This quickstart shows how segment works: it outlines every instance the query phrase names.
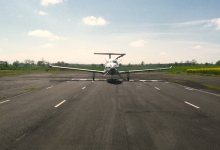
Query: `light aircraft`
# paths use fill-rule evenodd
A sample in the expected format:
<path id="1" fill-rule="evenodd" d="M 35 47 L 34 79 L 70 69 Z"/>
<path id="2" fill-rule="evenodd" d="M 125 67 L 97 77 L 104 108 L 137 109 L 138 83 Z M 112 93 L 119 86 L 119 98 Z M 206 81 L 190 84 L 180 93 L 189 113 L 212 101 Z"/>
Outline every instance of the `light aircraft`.
<path id="1" fill-rule="evenodd" d="M 106 61 L 104 71 L 94 70 L 85 69 L 77 68 L 66 67 L 50 65 L 50 67 L 58 68 L 62 69 L 66 69 L 77 70 L 91 72 L 93 73 L 92 78 L 94 81 L 95 77 L 95 73 L 100 73 L 104 75 L 111 75 L 111 79 L 113 79 L 113 75 L 118 75 L 123 79 L 121 76 L 121 74 L 127 74 L 127 81 L 129 81 L 130 77 L 130 73 L 141 72 L 153 71 L 162 70 L 166 70 L 171 68 L 172 66 L 168 68 L 160 68 L 150 69 L 136 70 L 120 71 L 119 70 L 119 66 L 118 59 L 127 54 L 115 53 L 95 53 L 93 54 L 105 55 L 109 55 L 109 59 L 107 60 Z M 111 59 L 112 54 L 113 55 L 117 55 L 119 56 L 115 59 Z"/>

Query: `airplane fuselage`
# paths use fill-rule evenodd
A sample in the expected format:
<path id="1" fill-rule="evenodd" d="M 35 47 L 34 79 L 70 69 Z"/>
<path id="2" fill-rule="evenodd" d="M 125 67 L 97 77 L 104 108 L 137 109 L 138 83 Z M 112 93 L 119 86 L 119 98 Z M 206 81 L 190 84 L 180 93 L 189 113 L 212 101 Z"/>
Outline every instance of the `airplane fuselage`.
<path id="1" fill-rule="evenodd" d="M 114 75 L 118 74 L 119 65 L 117 61 L 117 60 L 110 59 L 106 61 L 105 65 L 104 74 Z"/>

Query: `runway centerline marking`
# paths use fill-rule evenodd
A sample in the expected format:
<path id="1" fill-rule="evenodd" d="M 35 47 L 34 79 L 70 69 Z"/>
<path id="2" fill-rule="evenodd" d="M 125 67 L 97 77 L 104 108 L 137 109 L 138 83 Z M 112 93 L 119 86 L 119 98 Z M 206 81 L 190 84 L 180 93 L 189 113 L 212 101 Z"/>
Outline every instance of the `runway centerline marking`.
<path id="1" fill-rule="evenodd" d="M 77 97 L 78 95 L 77 93 L 73 98 Z"/>
<path id="2" fill-rule="evenodd" d="M 87 88 L 85 87 L 81 88 L 83 89 Z"/>
<path id="3" fill-rule="evenodd" d="M 0 102 L 0 104 L 5 103 L 10 101 L 11 100 L 7 100 Z"/>
<path id="4" fill-rule="evenodd" d="M 155 87 L 155 89 L 160 90 L 159 88 Z"/>
<path id="5" fill-rule="evenodd" d="M 65 100 L 64 100 L 55 106 L 56 108 L 63 104 L 63 103 L 67 101 Z"/>
<path id="6" fill-rule="evenodd" d="M 45 88 L 48 89 L 53 88 L 53 86 L 49 86 L 51 87 Z"/>
<path id="7" fill-rule="evenodd" d="M 184 101 L 185 103 L 198 109 L 201 108 L 197 106 L 190 103 L 186 101 Z"/>

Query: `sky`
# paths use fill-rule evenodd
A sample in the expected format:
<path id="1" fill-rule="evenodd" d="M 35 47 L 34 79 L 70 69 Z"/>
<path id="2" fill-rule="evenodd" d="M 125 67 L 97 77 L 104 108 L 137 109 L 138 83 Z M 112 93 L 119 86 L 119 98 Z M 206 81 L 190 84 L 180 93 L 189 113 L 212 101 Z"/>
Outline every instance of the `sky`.
<path id="1" fill-rule="evenodd" d="M 10 64 L 17 60 L 23 62 L 27 59 L 35 60 L 35 64 L 42 59 L 54 63 L 59 61 L 63 61 L 67 63 L 99 64 L 104 63 L 108 56 L 100 55 L 94 55 L 94 53 L 127 53 L 124 57 L 120 59 L 122 64 L 139 64 L 143 61 L 146 63 L 169 63 L 190 61 L 194 59 L 199 63 L 216 63 L 220 58 L 220 0 L 121 0 L 31 0 L 0 0 L 0 61 L 8 61 Z"/>

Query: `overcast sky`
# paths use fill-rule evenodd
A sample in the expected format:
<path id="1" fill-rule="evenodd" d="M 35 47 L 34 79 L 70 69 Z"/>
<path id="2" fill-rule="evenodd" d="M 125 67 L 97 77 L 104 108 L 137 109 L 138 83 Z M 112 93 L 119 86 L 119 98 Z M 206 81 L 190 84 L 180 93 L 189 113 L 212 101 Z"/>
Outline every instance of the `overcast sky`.
<path id="1" fill-rule="evenodd" d="M 121 62 L 123 64 L 133 63 L 137 64 L 143 61 L 146 63 L 170 63 L 190 60 L 195 59 L 200 63 L 211 62 L 215 63 L 220 57 L 220 0 L 0 0 L 0 59 L 11 63 L 16 60 L 23 62 L 26 59 L 30 59 L 36 62 L 43 58 L 50 62 L 64 61 L 68 63 L 103 63 L 108 56 L 101 55 L 95 55 L 92 53 L 99 52 L 126 53 Z"/>

